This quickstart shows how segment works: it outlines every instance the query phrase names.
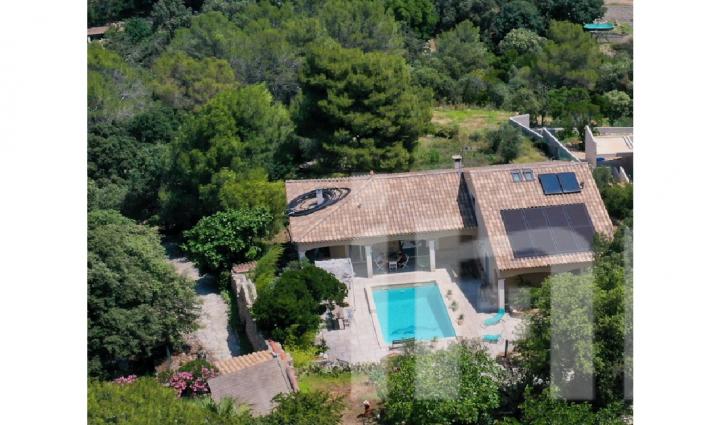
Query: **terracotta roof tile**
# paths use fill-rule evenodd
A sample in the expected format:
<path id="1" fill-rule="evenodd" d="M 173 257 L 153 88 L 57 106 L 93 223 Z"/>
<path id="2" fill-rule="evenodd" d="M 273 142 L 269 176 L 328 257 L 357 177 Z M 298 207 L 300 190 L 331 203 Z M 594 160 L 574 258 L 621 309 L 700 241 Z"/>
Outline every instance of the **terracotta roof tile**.
<path id="1" fill-rule="evenodd" d="M 264 350 L 239 356 L 216 362 L 215 366 L 222 375 L 233 373 L 246 368 L 271 360 L 273 357 L 270 350 Z"/>
<path id="2" fill-rule="evenodd" d="M 290 232 L 294 242 L 346 241 L 364 237 L 401 235 L 448 230 L 457 230 L 475 227 L 475 220 L 470 199 L 462 175 L 453 170 L 391 174 L 377 174 L 347 178 L 286 181 L 286 193 L 289 201 L 304 193 L 319 188 L 348 188 L 352 191 L 337 203 L 305 216 L 290 217 Z"/>
<path id="3" fill-rule="evenodd" d="M 562 264 L 591 262 L 594 254 L 587 252 L 526 258 L 514 258 L 501 215 L 500 210 L 580 203 L 585 204 L 596 231 L 610 237 L 613 233 L 613 227 L 593 178 L 588 164 L 559 161 L 542 163 L 520 164 L 466 169 L 466 180 L 472 189 L 482 221 L 481 226 L 485 228 L 499 270 L 539 267 Z M 538 173 L 574 172 L 583 188 L 580 193 L 545 195 L 538 180 Z M 511 171 L 517 169 L 531 169 L 535 175 L 533 181 L 512 182 Z"/>

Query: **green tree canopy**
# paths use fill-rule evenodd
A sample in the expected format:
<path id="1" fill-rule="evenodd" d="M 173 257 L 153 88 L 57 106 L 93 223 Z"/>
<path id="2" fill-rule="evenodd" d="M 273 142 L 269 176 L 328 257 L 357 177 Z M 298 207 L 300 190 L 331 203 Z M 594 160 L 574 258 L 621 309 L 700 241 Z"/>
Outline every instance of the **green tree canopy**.
<path id="1" fill-rule="evenodd" d="M 420 65 L 415 74 L 418 83 L 423 86 L 431 88 L 440 101 L 455 103 L 483 103 L 487 100 L 488 90 L 488 81 L 487 76 L 490 70 L 491 56 L 487 48 L 480 38 L 479 30 L 469 21 L 463 21 L 451 30 L 441 33 L 436 40 L 436 51 L 422 60 Z"/>
<path id="2" fill-rule="evenodd" d="M 631 97 L 627 93 L 617 90 L 613 90 L 603 94 L 601 97 L 601 107 L 602 113 L 609 119 L 611 126 L 619 119 L 631 115 L 633 104 Z"/>
<path id="3" fill-rule="evenodd" d="M 502 370 L 490 356 L 479 346 L 462 343 L 452 345 L 445 349 L 434 351 L 421 347 L 409 347 L 404 354 L 392 357 L 386 360 L 385 373 L 378 381 L 378 393 L 383 401 L 383 423 L 392 424 L 475 423 L 491 423 L 493 410 L 500 405 L 498 386 Z"/>
<path id="4" fill-rule="evenodd" d="M 276 171 L 273 167 L 291 159 L 287 156 L 274 154 L 291 141 L 293 127 L 288 113 L 282 105 L 274 102 L 267 89 L 262 84 L 226 90 L 208 102 L 191 118 L 184 123 L 182 130 L 171 146 L 172 167 L 169 180 L 162 195 L 163 217 L 167 224 L 183 228 L 191 226 L 202 216 L 211 214 L 224 207 L 261 206 L 268 208 L 275 219 L 282 215 L 282 199 L 275 192 L 280 184 L 268 185 L 263 174 L 255 174 L 254 168 L 262 168 Z M 249 181 L 260 181 L 264 184 L 251 186 L 253 200 L 264 199 L 269 201 L 263 204 L 244 200 L 235 200 L 234 195 L 239 192 L 233 186 Z M 260 187 L 267 193 L 255 193 Z"/>
<path id="5" fill-rule="evenodd" d="M 585 89 L 581 88 L 562 88 L 549 90 L 549 109 L 551 116 L 557 120 L 560 124 L 567 129 L 574 129 L 583 137 L 585 125 L 591 125 L 593 120 L 599 118 L 599 107 L 592 102 L 589 92 Z"/>
<path id="6" fill-rule="evenodd" d="M 317 16 L 329 35 L 345 48 L 358 48 L 366 52 L 381 51 L 390 52 L 397 51 L 402 48 L 402 40 L 398 25 L 393 15 L 387 13 L 382 1 L 366 0 L 326 0 L 317 12 Z"/>
<path id="7" fill-rule="evenodd" d="M 500 51 L 504 53 L 508 51 L 514 51 L 519 55 L 539 53 L 542 49 L 542 45 L 544 38 L 529 29 L 523 28 L 515 28 L 507 33 L 498 46 Z"/>
<path id="8" fill-rule="evenodd" d="M 114 211 L 96 211 L 89 212 L 88 221 L 88 346 L 89 372 L 91 376 L 106 377 L 122 373 L 145 371 L 152 366 L 151 359 L 165 355 L 165 348 L 175 346 L 180 340 L 183 333 L 192 329 L 196 318 L 195 292 L 189 282 L 179 276 L 167 261 L 156 230 L 137 224 Z"/>
<path id="9" fill-rule="evenodd" d="M 117 53 L 108 50 L 97 43 L 90 43 L 88 49 L 88 74 L 87 87 L 88 115 L 90 127 L 96 123 L 127 120 L 147 107 L 150 102 L 150 92 L 146 85 L 144 76 L 142 72 L 126 63 Z"/>
<path id="10" fill-rule="evenodd" d="M 253 312 L 261 330 L 271 337 L 281 342 L 287 341 L 298 342 L 305 335 L 316 330 L 321 322 L 320 317 L 325 308 L 324 304 L 337 304 L 342 305 L 347 292 L 347 287 L 330 273 L 309 263 L 288 267 L 272 284 L 260 289 L 258 297 L 253 307 Z"/>
<path id="11" fill-rule="evenodd" d="M 611 241 L 598 240 L 595 245 L 595 264 L 592 272 L 580 275 L 564 274 L 554 275 L 548 278 L 539 289 L 532 290 L 532 302 L 536 312 L 530 318 L 524 338 L 518 341 L 517 345 L 522 357 L 522 365 L 532 381 L 539 379 L 549 384 L 551 370 L 550 357 L 553 350 L 557 352 L 556 363 L 553 368 L 558 377 L 572 377 L 586 380 L 593 375 L 594 395 L 593 405 L 603 407 L 624 399 L 624 373 L 630 373 L 630 359 L 625 350 L 627 340 L 632 334 L 632 313 L 630 309 L 632 298 L 630 236 L 630 230 L 623 225 Z M 556 336 L 552 338 L 553 328 Z"/>
<path id="12" fill-rule="evenodd" d="M 178 109 L 192 110 L 202 105 L 221 92 L 236 86 L 235 74 L 227 61 L 213 58 L 194 59 L 183 52 L 179 51 L 164 54 L 157 59 L 152 68 L 155 76 L 154 92 L 163 102 L 172 107 Z"/>
<path id="13" fill-rule="evenodd" d="M 223 211 L 201 219 L 196 226 L 184 233 L 185 241 L 182 248 L 190 259 L 197 264 L 201 272 L 211 272 L 216 273 L 230 269 L 233 264 L 256 259 L 262 253 L 264 238 L 269 237 L 272 224 L 272 216 L 264 209 L 243 209 Z"/>
<path id="14" fill-rule="evenodd" d="M 472 22 L 477 28 L 488 28 L 495 17 L 496 13 L 500 8 L 501 0 L 436 0 L 436 5 L 439 18 L 438 32 L 449 30 L 461 22 L 468 20 Z"/>
<path id="15" fill-rule="evenodd" d="M 410 72 L 403 58 L 379 52 L 365 53 L 358 49 L 346 49 L 331 41 L 313 47 L 308 54 L 301 77 L 303 96 L 300 105 L 299 115 L 300 133 L 320 142 L 322 165 L 328 169 L 341 171 L 398 170 L 407 169 L 411 161 L 410 155 L 418 138 L 428 125 L 431 116 L 428 99 L 412 85 Z"/>
<path id="16" fill-rule="evenodd" d="M 313 392 L 298 392 L 287 394 L 280 394 L 276 396 L 274 400 L 277 404 L 277 406 L 270 415 L 267 416 L 263 422 L 264 425 L 331 425 L 341 423 L 342 413 L 344 409 L 345 405 L 342 399 L 321 391 L 315 391 Z"/>
<path id="17" fill-rule="evenodd" d="M 536 6 L 528 0 L 513 0 L 502 5 L 500 11 L 493 21 L 489 30 L 493 43 L 498 43 L 512 30 L 518 28 L 523 28 L 528 29 L 536 33 L 542 33 L 546 26 L 546 22 L 540 14 Z"/>
<path id="18" fill-rule="evenodd" d="M 385 0 L 385 6 L 387 10 L 392 12 L 397 20 L 404 26 L 410 29 L 420 36 L 427 38 L 432 35 L 438 21 L 438 15 L 433 0 Z"/>
<path id="19" fill-rule="evenodd" d="M 602 57 L 598 44 L 590 34 L 586 33 L 580 25 L 567 22 L 551 21 L 549 32 L 549 40 L 544 43 L 542 52 L 536 56 L 533 68 L 534 74 L 539 82 L 549 87 L 582 87 L 590 90 L 594 88 L 599 76 L 598 72 Z"/>
<path id="20" fill-rule="evenodd" d="M 568 21 L 580 24 L 593 22 L 596 18 L 600 18 L 605 14 L 604 0 L 535 0 L 538 7 L 547 18 L 562 21 Z"/>

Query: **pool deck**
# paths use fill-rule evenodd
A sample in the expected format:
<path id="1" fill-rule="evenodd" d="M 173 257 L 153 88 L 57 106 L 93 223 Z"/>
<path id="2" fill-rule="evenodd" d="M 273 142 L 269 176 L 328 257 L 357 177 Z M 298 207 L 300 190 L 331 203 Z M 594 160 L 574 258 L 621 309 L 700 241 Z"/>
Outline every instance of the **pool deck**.
<path id="1" fill-rule="evenodd" d="M 453 281 L 447 269 L 437 269 L 432 272 L 417 272 L 377 275 L 372 278 L 353 278 L 353 289 L 348 295 L 348 302 L 353 313 L 350 326 L 342 330 L 322 330 L 320 334 L 328 346 L 328 358 L 333 360 L 338 359 L 354 364 L 358 364 L 378 362 L 387 355 L 399 351 L 386 345 L 382 336 L 372 296 L 372 288 L 387 285 L 405 284 L 435 281 L 438 285 L 457 338 L 445 338 L 429 343 L 435 349 L 446 347 L 458 339 L 478 339 L 484 334 L 493 334 L 502 333 L 503 337 L 498 344 L 485 344 L 492 356 L 502 353 L 504 349 L 504 339 L 515 340 L 519 320 L 506 315 L 502 323 L 494 326 L 483 328 L 483 321 L 494 314 L 476 311 L 459 284 Z M 456 311 L 452 311 L 451 304 L 455 301 L 458 306 Z M 462 313 L 464 317 L 460 325 L 457 319 Z"/>

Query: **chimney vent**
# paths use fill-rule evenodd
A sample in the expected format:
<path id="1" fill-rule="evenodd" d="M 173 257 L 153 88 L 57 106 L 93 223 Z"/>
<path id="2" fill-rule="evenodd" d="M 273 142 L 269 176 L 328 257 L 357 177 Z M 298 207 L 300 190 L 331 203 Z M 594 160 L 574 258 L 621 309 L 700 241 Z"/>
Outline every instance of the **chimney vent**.
<path id="1" fill-rule="evenodd" d="M 321 205 L 324 201 L 323 194 L 323 190 L 322 188 L 318 188 L 317 190 L 316 188 L 316 201 L 317 205 Z"/>
<path id="2" fill-rule="evenodd" d="M 454 162 L 454 168 L 457 172 L 461 173 L 463 171 L 462 162 L 462 156 L 460 155 L 453 155 L 452 158 Z"/>

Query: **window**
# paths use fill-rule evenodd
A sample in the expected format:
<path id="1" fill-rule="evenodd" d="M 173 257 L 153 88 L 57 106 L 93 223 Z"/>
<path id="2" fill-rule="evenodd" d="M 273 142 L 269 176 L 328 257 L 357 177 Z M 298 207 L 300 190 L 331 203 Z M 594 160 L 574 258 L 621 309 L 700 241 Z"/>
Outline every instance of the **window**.
<path id="1" fill-rule="evenodd" d="M 532 170 L 530 169 L 525 169 L 523 170 L 522 171 L 523 177 L 525 181 L 532 181 L 534 180 L 534 176 Z"/>
<path id="2" fill-rule="evenodd" d="M 514 182 L 518 182 L 522 181 L 522 177 L 520 171 L 521 170 L 516 170 L 512 172 L 512 177 Z"/>

